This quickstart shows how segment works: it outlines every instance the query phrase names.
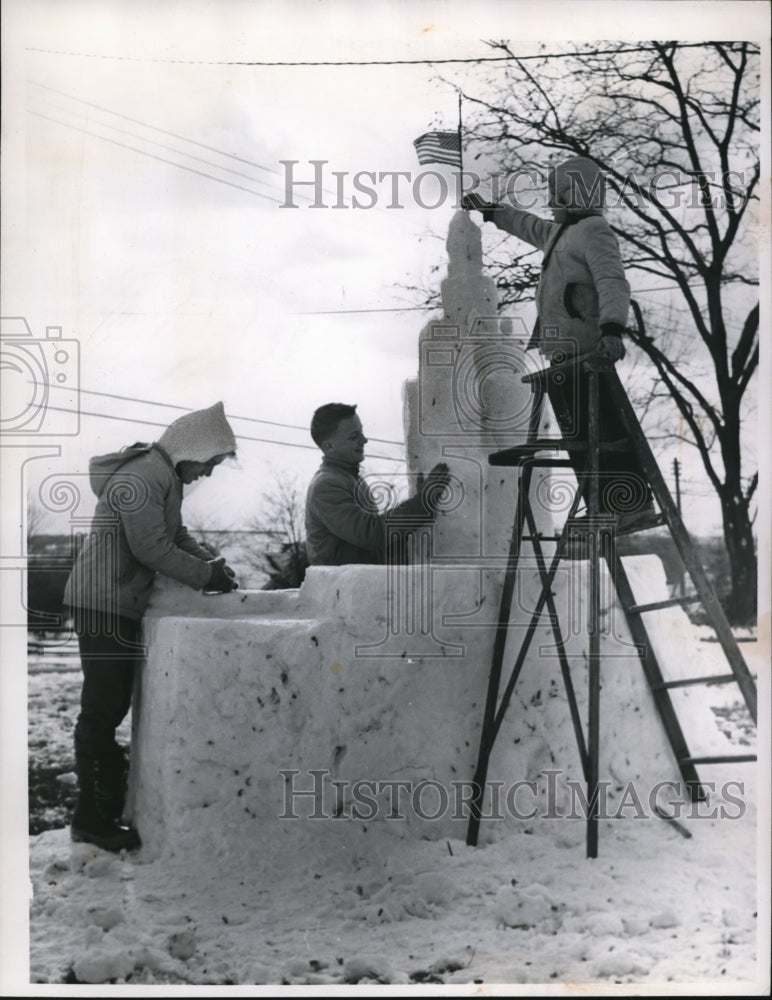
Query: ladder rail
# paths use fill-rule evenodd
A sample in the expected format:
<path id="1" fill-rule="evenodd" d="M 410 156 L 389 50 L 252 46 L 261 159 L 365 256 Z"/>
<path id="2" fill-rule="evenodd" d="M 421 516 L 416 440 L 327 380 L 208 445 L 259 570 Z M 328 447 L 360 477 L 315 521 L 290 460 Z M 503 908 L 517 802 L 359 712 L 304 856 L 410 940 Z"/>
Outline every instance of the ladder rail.
<path id="1" fill-rule="evenodd" d="M 588 753 L 587 796 L 589 804 L 586 826 L 586 857 L 596 859 L 598 850 L 598 822 L 599 804 L 598 787 L 600 778 L 599 761 L 600 726 L 600 581 L 599 548 L 600 536 L 597 523 L 587 539 L 590 544 L 589 559 L 590 576 L 589 619 L 588 708 L 587 735 Z M 600 437 L 597 370 L 590 370 L 589 377 L 588 475 L 589 479 L 588 514 L 591 519 L 597 517 L 600 507 L 599 468 L 599 453 L 598 444 Z"/>
<path id="2" fill-rule="evenodd" d="M 534 454 L 521 460 L 514 522 L 499 610 L 478 755 L 473 781 L 473 791 L 466 842 L 470 846 L 477 846 L 482 805 L 490 755 L 545 604 L 547 605 L 578 748 L 583 774 L 588 775 L 588 756 L 575 692 L 551 588 L 551 584 L 559 564 L 559 558 L 555 557 L 549 572 L 538 537 L 537 526 L 529 500 L 530 483 L 534 466 L 540 464 Z M 542 586 L 540 603 L 533 613 L 511 674 L 500 700 L 499 695 L 504 658 L 511 619 L 512 602 L 524 527 L 527 522 Z M 544 399 L 543 389 L 534 386 L 535 394 L 529 421 L 529 438 L 537 435 Z M 551 459 L 550 465 L 569 466 L 568 461 Z M 580 502 L 577 492 L 570 511 L 571 516 Z"/>
<path id="3" fill-rule="evenodd" d="M 557 616 L 552 599 L 551 588 L 560 561 L 559 557 L 554 556 L 546 576 L 542 577 L 542 588 L 537 602 L 525 631 L 524 636 L 509 678 L 498 705 L 493 722 L 493 740 L 497 736 L 523 666 L 533 637 L 541 619 L 545 606 L 553 609 L 552 619 L 553 627 L 557 627 Z M 557 634 L 559 648 L 564 649 L 564 641 L 558 630 Z"/>
<path id="4" fill-rule="evenodd" d="M 561 632 L 550 584 L 547 588 L 547 601 L 553 635 L 558 653 L 561 674 L 569 705 L 569 710 L 584 775 L 587 779 L 589 763 L 588 754 L 578 704 L 565 648 L 565 642 Z M 528 515 L 532 544 L 543 588 L 547 586 L 547 570 L 545 557 L 536 530 L 535 518 L 529 504 Z"/>
<path id="5" fill-rule="evenodd" d="M 466 841 L 469 846 L 477 845 L 489 759 L 496 737 L 495 717 L 511 612 L 511 608 L 525 518 L 524 509 L 528 502 L 531 470 L 529 466 L 518 478 L 514 520 L 498 613 L 490 671 L 477 760 L 473 781 L 473 793 L 470 803 L 470 813 Z M 542 386 L 535 386 L 530 414 L 527 439 L 531 441 L 536 437 L 544 403 L 545 393 Z"/>
<path id="6" fill-rule="evenodd" d="M 681 762 L 688 760 L 690 755 L 687 743 L 665 681 L 645 624 L 640 616 L 627 614 L 627 610 L 635 601 L 629 578 L 617 550 L 615 540 L 610 537 L 607 541 L 606 559 L 610 574 L 633 640 L 639 651 L 639 659 L 672 750 L 682 776 L 693 798 L 703 795 L 695 767 Z"/>
<path id="7" fill-rule="evenodd" d="M 568 679 L 566 690 L 584 777 L 589 775 L 589 757 L 583 734 L 576 698 L 551 587 L 560 562 L 559 550 L 565 543 L 566 535 L 564 531 L 548 571 L 539 545 L 537 559 L 542 585 L 538 601 L 532 613 L 508 680 L 500 699 L 498 698 L 505 646 L 511 619 L 512 596 L 520 549 L 517 537 L 513 534 L 510 552 L 516 548 L 516 557 L 513 561 L 511 586 L 502 592 L 496 639 L 504 637 L 500 645 L 495 641 L 493 657 L 477 765 L 473 781 L 473 792 L 466 843 L 476 847 L 481 816 L 481 807 L 490 756 L 532 641 L 546 605 L 549 612 L 564 682 Z M 531 470 L 528 466 L 521 475 L 518 491 L 518 513 L 521 509 L 533 535 L 536 522 L 528 500 Z M 579 505 L 579 495 L 577 491 L 570 513 Z"/>
<path id="8" fill-rule="evenodd" d="M 744 659 L 720 604 L 699 560 L 652 452 L 617 374 L 614 370 L 609 381 L 610 391 L 657 500 L 665 516 L 671 535 L 716 633 L 730 667 L 736 679 L 754 723 L 757 721 L 757 695 L 755 683 Z"/>

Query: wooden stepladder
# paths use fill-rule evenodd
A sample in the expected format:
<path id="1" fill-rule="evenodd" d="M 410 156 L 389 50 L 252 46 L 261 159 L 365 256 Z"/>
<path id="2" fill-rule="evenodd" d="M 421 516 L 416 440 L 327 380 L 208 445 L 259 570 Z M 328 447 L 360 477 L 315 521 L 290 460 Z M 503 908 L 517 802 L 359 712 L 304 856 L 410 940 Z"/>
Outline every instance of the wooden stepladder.
<path id="1" fill-rule="evenodd" d="M 569 377 L 588 357 L 583 355 L 526 376 L 522 380 L 532 386 L 533 398 L 525 444 L 489 455 L 490 465 L 519 467 L 514 521 L 495 635 L 467 835 L 467 845 L 477 845 L 490 756 L 537 627 L 546 609 L 551 625 L 587 790 L 588 809 L 586 835 L 586 857 L 598 857 L 600 700 L 600 559 L 604 559 L 680 772 L 693 802 L 706 797 L 696 770 L 697 765 L 756 760 L 752 754 L 694 757 L 689 750 L 669 692 L 674 688 L 702 684 L 737 683 L 755 725 L 757 688 L 702 565 L 614 367 L 603 370 L 606 390 L 624 426 L 627 439 L 621 447 L 633 447 L 659 511 L 642 526 L 625 533 L 666 524 L 694 588 L 694 593 L 646 604 L 637 604 L 616 543 L 618 533 L 613 515 L 599 513 L 599 453 L 618 450 L 621 444 L 601 442 L 597 370 L 588 370 L 588 432 L 586 441 L 537 437 L 549 378 Z M 669 607 L 701 602 L 732 672 L 712 676 L 665 681 L 642 615 Z M 575 541 L 580 541 L 589 564 L 589 638 L 587 735 L 586 739 L 551 587 L 560 563 Z M 539 532 L 529 497 L 534 468 L 572 467 L 555 452 L 586 451 L 584 473 L 560 534 L 546 537 Z M 541 590 L 504 688 L 500 691 L 522 542 L 530 542 L 541 581 Z M 546 540 L 557 543 L 549 564 L 542 545 Z M 583 494 L 586 502 L 586 516 L 578 520 L 575 515 Z"/>

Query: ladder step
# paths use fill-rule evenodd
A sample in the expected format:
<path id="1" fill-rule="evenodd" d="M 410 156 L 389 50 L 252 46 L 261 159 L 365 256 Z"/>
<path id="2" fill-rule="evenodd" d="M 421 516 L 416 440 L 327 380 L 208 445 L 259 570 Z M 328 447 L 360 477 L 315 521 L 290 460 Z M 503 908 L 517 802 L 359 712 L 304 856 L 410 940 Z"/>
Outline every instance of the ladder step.
<path id="1" fill-rule="evenodd" d="M 759 639 L 752 637 L 735 636 L 735 643 L 757 643 Z M 701 637 L 700 641 L 714 643 L 721 641 L 715 636 L 708 636 L 706 637 Z"/>
<path id="2" fill-rule="evenodd" d="M 735 674 L 729 674 L 715 675 L 663 682 L 652 686 L 656 689 L 659 690 L 676 688 L 702 684 L 710 685 L 728 683 L 736 681 Z"/>
<path id="3" fill-rule="evenodd" d="M 639 531 L 646 530 L 666 525 L 667 522 L 665 516 L 661 513 L 648 516 L 636 522 L 634 519 L 627 527 L 623 523 L 618 525 L 616 531 L 617 536 L 629 535 Z"/>
<path id="4" fill-rule="evenodd" d="M 650 603 L 633 605 L 627 609 L 628 613 L 640 614 L 653 611 L 664 609 L 675 606 L 699 602 L 702 598 L 697 594 L 682 597 L 678 597 Z"/>
<path id="5" fill-rule="evenodd" d="M 575 452 L 583 452 L 587 450 L 587 443 L 556 438 L 547 438 L 545 439 L 538 439 L 510 448 L 489 454 L 488 461 L 490 465 L 498 466 L 518 465 L 522 459 L 544 450 Z M 630 449 L 630 443 L 623 439 L 611 442 L 600 442 L 599 450 L 605 452 L 625 451 Z"/>
<path id="6" fill-rule="evenodd" d="M 679 758 L 679 764 L 688 764 L 693 765 L 712 764 L 734 762 L 738 763 L 743 762 L 756 762 L 758 757 L 754 754 L 747 754 L 745 755 L 732 755 L 716 756 L 694 757 Z"/>

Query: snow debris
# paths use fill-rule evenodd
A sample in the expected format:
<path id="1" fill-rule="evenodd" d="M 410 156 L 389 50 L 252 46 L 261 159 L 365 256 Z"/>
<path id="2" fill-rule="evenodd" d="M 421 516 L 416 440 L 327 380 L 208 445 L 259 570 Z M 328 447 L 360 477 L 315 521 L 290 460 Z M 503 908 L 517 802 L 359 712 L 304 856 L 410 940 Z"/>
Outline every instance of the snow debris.
<path id="1" fill-rule="evenodd" d="M 196 952 L 197 945 L 195 932 L 191 930 L 186 930 L 172 934 L 169 938 L 166 945 L 167 950 L 172 957 L 184 961 L 190 959 Z"/>
<path id="2" fill-rule="evenodd" d="M 87 918 L 89 922 L 99 927 L 104 931 L 108 931 L 124 921 L 125 917 L 123 910 L 117 906 L 107 907 L 97 906 L 95 907 L 89 907 L 87 911 Z"/>
<path id="3" fill-rule="evenodd" d="M 74 960 L 72 968 L 77 980 L 83 983 L 103 983 L 111 981 L 124 980 L 135 969 L 135 961 L 132 955 L 125 949 L 116 949 L 95 947 L 91 944 L 85 952 L 80 955 Z"/>
<path id="4" fill-rule="evenodd" d="M 416 891 L 419 897 L 427 903 L 431 904 L 444 905 L 450 902 L 456 894 L 456 888 L 454 884 L 448 877 L 438 873 L 422 873 L 416 880 Z"/>
<path id="5" fill-rule="evenodd" d="M 600 979 L 618 978 L 635 975 L 640 968 L 634 956 L 623 950 L 619 951 L 614 950 L 592 964 L 592 974 Z"/>
<path id="6" fill-rule="evenodd" d="M 112 854 L 106 852 L 92 845 L 84 844 L 75 846 L 72 851 L 70 862 L 70 866 L 73 872 L 79 872 L 91 878 L 103 878 L 108 877 L 116 879 L 120 877 L 120 861 Z"/>
<path id="7" fill-rule="evenodd" d="M 648 931 L 649 923 L 642 918 L 634 916 L 623 916 L 622 921 L 625 934 L 630 937 L 643 935 Z"/>
<path id="8" fill-rule="evenodd" d="M 451 973 L 462 969 L 466 966 L 466 961 L 456 957 L 443 957 L 434 961 L 429 967 L 430 972 L 438 975 L 444 973 Z"/>
<path id="9" fill-rule="evenodd" d="M 586 918 L 586 929 L 595 936 L 610 935 L 608 936 L 620 937 L 625 934 L 625 928 L 623 919 L 618 913 L 606 911 L 588 914 Z"/>
<path id="10" fill-rule="evenodd" d="M 508 926 L 526 928 L 532 927 L 552 917 L 551 903 L 548 895 L 543 886 L 533 885 L 523 889 L 511 886 L 502 886 L 496 896 L 494 911 L 499 920 Z"/>
<path id="11" fill-rule="evenodd" d="M 672 908 L 667 908 L 662 910 L 650 919 L 650 925 L 655 928 L 665 929 L 675 927 L 680 925 L 681 921 Z"/>
<path id="12" fill-rule="evenodd" d="M 259 961 L 253 961 L 249 960 L 239 970 L 236 981 L 243 984 L 268 985 L 277 983 L 277 979 L 275 971 Z"/>
<path id="13" fill-rule="evenodd" d="M 350 960 L 344 965 L 344 982 L 348 984 L 388 984 L 395 981 L 395 974 L 388 962 L 381 956 L 361 956 Z"/>
<path id="14" fill-rule="evenodd" d="M 299 958 L 293 958 L 285 965 L 286 975 L 295 977 L 300 976 L 305 976 L 309 974 L 313 971 L 319 971 L 313 969 L 310 963 L 307 959 Z"/>

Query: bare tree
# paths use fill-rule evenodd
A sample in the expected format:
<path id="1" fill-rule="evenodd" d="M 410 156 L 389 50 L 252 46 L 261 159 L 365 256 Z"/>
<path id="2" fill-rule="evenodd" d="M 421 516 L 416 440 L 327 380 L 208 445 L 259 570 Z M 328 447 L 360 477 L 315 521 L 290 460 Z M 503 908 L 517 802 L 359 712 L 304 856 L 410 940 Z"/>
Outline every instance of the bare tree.
<path id="1" fill-rule="evenodd" d="M 697 448 L 708 479 L 719 500 L 731 576 L 727 613 L 736 623 L 755 619 L 757 566 L 752 509 L 759 473 L 742 468 L 741 427 L 749 406 L 747 391 L 759 364 L 759 312 L 755 220 L 759 174 L 759 54 L 756 46 L 745 42 L 703 43 L 660 42 L 584 44 L 527 58 L 516 54 L 505 40 L 488 43 L 509 60 L 484 90 L 496 99 L 465 93 L 480 112 L 467 129 L 470 139 L 493 156 L 505 177 L 544 174 L 544 154 L 585 156 L 594 160 L 605 173 L 610 207 L 608 218 L 620 241 L 628 272 L 636 272 L 640 282 L 672 288 L 673 299 L 686 317 L 682 329 L 665 331 L 656 340 L 643 329 L 631 330 L 632 340 L 650 361 L 668 395 L 673 419 L 670 429 L 683 425 L 683 439 Z M 531 295 L 536 278 L 532 251 L 512 257 L 510 240 L 502 240 L 489 257 L 504 307 Z M 681 362 L 685 335 L 696 366 Z"/>
<path id="2" fill-rule="evenodd" d="M 269 577 L 264 589 L 283 589 L 297 587 L 302 583 L 308 563 L 305 542 L 305 497 L 298 484 L 297 478 L 283 473 L 274 473 L 274 486 L 262 494 L 262 508 L 259 514 L 249 522 L 250 535 L 260 540 L 252 543 L 250 563 Z"/>
<path id="3" fill-rule="evenodd" d="M 228 546 L 237 532 L 229 528 L 219 528 L 207 527 L 201 517 L 194 517 L 186 521 L 189 532 L 203 548 L 209 551 L 213 558 L 220 556 L 223 548 Z"/>
<path id="4" fill-rule="evenodd" d="M 45 529 L 47 521 L 47 515 L 44 509 L 38 502 L 33 495 L 27 495 L 26 514 L 26 534 L 28 551 L 33 551 L 36 547 L 36 539 L 45 533 Z"/>

